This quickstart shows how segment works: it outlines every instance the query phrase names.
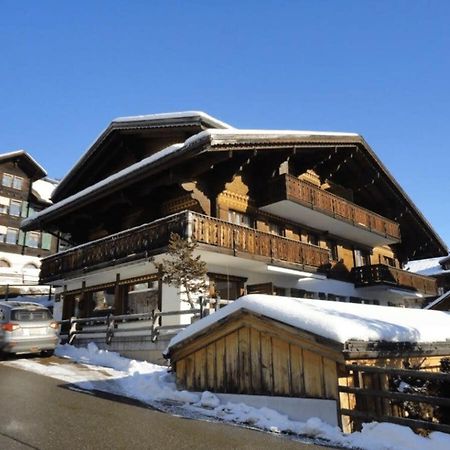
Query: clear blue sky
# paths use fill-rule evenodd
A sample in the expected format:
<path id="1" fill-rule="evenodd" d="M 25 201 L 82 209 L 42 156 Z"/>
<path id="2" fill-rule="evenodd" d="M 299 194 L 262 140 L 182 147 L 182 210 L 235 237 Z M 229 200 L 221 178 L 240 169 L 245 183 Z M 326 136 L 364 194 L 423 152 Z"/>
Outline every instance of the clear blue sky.
<path id="1" fill-rule="evenodd" d="M 450 245 L 450 146 L 447 138 L 450 124 L 450 1 L 249 1 L 112 1 L 40 1 L 0 0 L 0 152 L 23 148 L 30 152 L 47 170 L 51 177 L 62 177 L 111 120 L 118 116 L 197 109 L 205 111 L 240 128 L 262 128 L 352 131 L 361 133 L 446 242 Z"/>

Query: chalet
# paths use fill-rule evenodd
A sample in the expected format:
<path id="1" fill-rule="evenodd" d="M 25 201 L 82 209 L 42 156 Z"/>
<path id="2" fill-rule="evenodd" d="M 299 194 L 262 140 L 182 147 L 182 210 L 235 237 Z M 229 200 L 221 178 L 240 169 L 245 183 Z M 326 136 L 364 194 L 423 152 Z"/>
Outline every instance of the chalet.
<path id="1" fill-rule="evenodd" d="M 5 285 L 11 285 L 9 296 L 16 294 L 38 293 L 39 289 L 34 286 L 23 286 L 28 284 L 32 285 L 38 284 L 39 278 L 40 258 L 56 251 L 56 239 L 47 233 L 36 231 L 24 232 L 19 229 L 21 220 L 43 209 L 51 204 L 50 195 L 57 183 L 46 178 L 46 172 L 30 155 L 22 150 L 12 152 L 0 154 L 0 283 L 2 287 L 2 295 L 6 294 Z"/>
<path id="2" fill-rule="evenodd" d="M 56 234 L 69 243 L 69 249 L 43 259 L 40 281 L 55 285 L 61 297 L 60 314 L 64 320 L 72 316 L 89 317 L 112 310 L 116 314 L 138 313 L 157 308 L 164 311 L 186 308 L 175 288 L 162 284 L 152 261 L 158 261 L 166 252 L 171 232 L 198 241 L 198 251 L 208 267 L 209 297 L 223 303 L 234 300 L 245 293 L 262 293 L 359 303 L 419 307 L 425 297 L 436 296 L 436 279 L 402 270 L 407 260 L 448 255 L 446 246 L 361 136 L 352 133 L 301 131 L 247 130 L 237 129 L 202 112 L 178 113 L 119 118 L 109 125 L 57 186 L 52 197 L 54 204 L 22 222 L 23 232 L 41 231 Z"/>
<path id="3" fill-rule="evenodd" d="M 248 404 L 276 408 L 296 420 L 306 420 L 312 412 L 332 425 L 339 424 L 347 433 L 359 428 L 358 418 L 387 421 L 413 426 L 430 425 L 434 429 L 449 432 L 450 426 L 413 421 L 386 398 L 409 399 L 406 395 L 389 391 L 389 376 L 397 376 L 405 373 L 405 368 L 415 367 L 421 369 L 419 377 L 438 377 L 436 373 L 431 375 L 450 354 L 450 316 L 444 312 L 413 309 L 393 309 L 389 307 L 303 299 L 262 295 L 248 295 L 181 331 L 169 343 L 167 354 L 179 388 L 194 391 L 213 391 L 224 401 L 241 402 L 235 394 L 244 395 Z M 440 399 L 443 403 L 448 404 L 449 399 Z M 414 400 L 426 401 L 421 397 Z"/>

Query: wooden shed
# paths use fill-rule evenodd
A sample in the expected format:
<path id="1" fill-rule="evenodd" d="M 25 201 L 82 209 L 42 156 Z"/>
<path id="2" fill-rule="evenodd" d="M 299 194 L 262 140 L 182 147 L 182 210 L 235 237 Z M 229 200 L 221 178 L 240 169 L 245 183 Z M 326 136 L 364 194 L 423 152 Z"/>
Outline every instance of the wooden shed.
<path id="1" fill-rule="evenodd" d="M 260 295 L 249 295 L 238 300 L 217 312 L 195 323 L 178 334 L 170 343 L 168 353 L 179 387 L 194 391 L 208 390 L 212 392 L 335 400 L 337 420 L 345 432 L 355 430 L 362 419 L 395 416 L 390 404 L 381 394 L 370 397 L 370 392 L 389 391 L 389 375 L 385 370 L 411 367 L 438 372 L 441 359 L 450 356 L 450 315 L 435 311 L 413 310 L 376 306 Z M 369 397 L 365 396 L 364 389 L 368 392 Z"/>

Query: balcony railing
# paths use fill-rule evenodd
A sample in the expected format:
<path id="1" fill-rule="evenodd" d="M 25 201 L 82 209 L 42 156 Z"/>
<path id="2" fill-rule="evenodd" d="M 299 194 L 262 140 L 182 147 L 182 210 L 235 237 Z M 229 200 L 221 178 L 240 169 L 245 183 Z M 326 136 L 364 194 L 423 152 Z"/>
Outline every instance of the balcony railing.
<path id="1" fill-rule="evenodd" d="M 381 264 L 369 265 L 353 268 L 354 282 L 357 287 L 370 286 L 383 284 L 390 285 L 394 287 L 409 289 L 416 291 L 425 295 L 437 295 L 437 283 L 435 279 L 385 265 Z"/>
<path id="2" fill-rule="evenodd" d="M 46 282 L 61 278 L 68 273 L 85 272 L 129 261 L 141 259 L 163 251 L 168 244 L 171 233 L 177 233 L 182 236 L 192 238 L 201 244 L 205 244 L 242 257 L 259 257 L 272 261 L 281 261 L 292 264 L 315 268 L 322 267 L 329 262 L 329 251 L 319 247 L 263 232 L 196 213 L 186 211 L 88 243 L 67 250 L 43 259 L 41 269 L 41 281 Z"/>
<path id="3" fill-rule="evenodd" d="M 269 202 L 276 202 L 282 200 L 289 200 L 319 211 L 334 218 L 345 221 L 367 230 L 396 240 L 400 240 L 400 231 L 399 224 L 376 213 L 336 195 L 314 186 L 291 175 L 285 174 L 273 180 L 269 188 Z"/>

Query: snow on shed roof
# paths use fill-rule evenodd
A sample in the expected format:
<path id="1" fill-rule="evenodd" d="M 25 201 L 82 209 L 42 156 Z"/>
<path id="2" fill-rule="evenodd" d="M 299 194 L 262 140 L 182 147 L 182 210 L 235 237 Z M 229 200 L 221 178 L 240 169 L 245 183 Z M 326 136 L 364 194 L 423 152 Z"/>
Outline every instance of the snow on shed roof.
<path id="1" fill-rule="evenodd" d="M 186 340 L 204 331 L 213 324 L 240 310 L 253 312 L 303 330 L 343 344 L 348 341 L 355 340 L 368 342 L 373 341 L 428 343 L 450 341 L 450 314 L 444 312 L 371 305 L 294 298 L 255 294 L 242 297 L 216 312 L 196 322 L 180 332 L 169 342 L 169 349 Z"/>

